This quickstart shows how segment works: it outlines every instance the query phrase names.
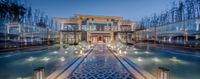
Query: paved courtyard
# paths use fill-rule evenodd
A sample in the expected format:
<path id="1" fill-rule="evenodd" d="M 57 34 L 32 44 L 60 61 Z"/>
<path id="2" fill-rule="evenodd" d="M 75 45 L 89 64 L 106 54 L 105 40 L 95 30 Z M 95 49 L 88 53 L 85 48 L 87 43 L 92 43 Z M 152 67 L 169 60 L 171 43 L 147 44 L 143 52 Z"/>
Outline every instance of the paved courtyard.
<path id="1" fill-rule="evenodd" d="M 103 44 L 96 44 L 94 49 L 93 50 L 84 60 L 74 71 L 70 74 L 69 79 L 134 79 L 134 78 L 127 70 L 119 61 L 109 49 L 108 47 Z"/>

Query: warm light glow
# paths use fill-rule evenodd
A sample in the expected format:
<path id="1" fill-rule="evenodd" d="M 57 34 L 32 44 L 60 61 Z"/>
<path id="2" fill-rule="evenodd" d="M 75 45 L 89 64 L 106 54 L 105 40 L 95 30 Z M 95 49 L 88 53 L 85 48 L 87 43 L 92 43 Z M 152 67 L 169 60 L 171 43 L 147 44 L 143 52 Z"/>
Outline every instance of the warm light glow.
<path id="1" fill-rule="evenodd" d="M 127 54 L 126 50 L 124 53 L 125 54 Z"/>
<path id="2" fill-rule="evenodd" d="M 120 49 L 119 52 L 120 56 L 122 54 Z"/>
<path id="3" fill-rule="evenodd" d="M 82 52 L 84 51 L 81 50 L 79 54 L 79 56 L 85 56 L 86 54 Z"/>

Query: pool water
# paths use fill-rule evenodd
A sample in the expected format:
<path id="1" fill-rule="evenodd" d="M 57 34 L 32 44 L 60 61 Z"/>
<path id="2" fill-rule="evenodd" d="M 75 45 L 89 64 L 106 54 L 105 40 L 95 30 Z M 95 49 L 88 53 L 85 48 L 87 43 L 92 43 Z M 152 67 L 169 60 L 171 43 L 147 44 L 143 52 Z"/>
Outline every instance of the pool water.
<path id="1" fill-rule="evenodd" d="M 155 76 L 156 76 L 156 74 L 159 66 L 160 67 L 164 67 L 169 69 L 170 71 L 170 75 L 171 79 L 200 79 L 200 56 L 195 55 L 183 54 L 179 52 L 179 53 L 176 52 L 172 50 L 162 49 L 147 50 L 141 49 L 129 48 L 131 49 L 127 49 L 128 52 L 126 56 L 135 63 L 149 72 Z"/>
<path id="2" fill-rule="evenodd" d="M 128 46 L 123 44 L 119 42 L 113 42 L 109 44 L 116 50 L 119 51 L 118 54 L 121 50 L 121 52 L 126 55 L 123 55 L 139 66 L 156 77 L 157 77 L 158 69 L 158 67 L 163 67 L 169 69 L 170 77 L 170 79 L 200 79 L 200 55 L 191 54 L 189 54 L 193 52 L 190 52 L 182 50 L 181 51 L 172 49 L 153 48 L 150 49 L 145 47 L 136 48 L 133 46 Z M 194 52 L 196 53 L 200 53 L 200 51 L 198 52 Z"/>
<path id="3" fill-rule="evenodd" d="M 2 55 L 0 57 L 0 78 L 7 79 L 32 79 L 33 75 L 33 70 L 38 67 L 44 67 L 45 69 L 45 75 L 47 76 L 57 69 L 69 62 L 78 56 L 77 49 L 78 51 L 80 49 L 77 47 L 69 47 L 65 49 L 47 49 L 34 51 L 15 53 L 16 52 L 12 52 L 16 54 L 12 54 Z M 75 49 L 77 50 L 73 50 L 74 49 Z"/>

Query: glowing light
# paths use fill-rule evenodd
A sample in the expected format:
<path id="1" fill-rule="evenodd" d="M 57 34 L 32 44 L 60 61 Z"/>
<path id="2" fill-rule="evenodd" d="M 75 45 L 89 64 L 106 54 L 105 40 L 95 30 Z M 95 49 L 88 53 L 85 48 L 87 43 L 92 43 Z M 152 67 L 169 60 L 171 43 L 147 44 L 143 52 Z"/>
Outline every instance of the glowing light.
<path id="1" fill-rule="evenodd" d="M 174 62 L 182 62 L 176 58 L 177 57 L 172 57 L 170 60 Z"/>
<path id="2" fill-rule="evenodd" d="M 79 54 L 81 56 L 85 56 L 86 54 L 82 52 L 82 49 Z"/>
<path id="3" fill-rule="evenodd" d="M 24 79 L 22 77 L 18 77 L 17 79 Z"/>
<path id="4" fill-rule="evenodd" d="M 61 57 L 60 60 L 60 61 L 64 62 L 62 61 L 65 61 L 65 57 Z"/>
<path id="5" fill-rule="evenodd" d="M 119 54 L 121 55 L 122 54 L 120 49 Z"/>
<path id="6" fill-rule="evenodd" d="M 69 51 L 65 51 L 66 55 L 68 52 Z"/>
<path id="7" fill-rule="evenodd" d="M 59 52 L 55 51 L 52 53 L 56 54 Z"/>
<path id="8" fill-rule="evenodd" d="M 162 61 L 158 58 L 156 57 L 152 59 L 152 60 L 156 62 L 160 62 Z"/>
<path id="9" fill-rule="evenodd" d="M 124 53 L 125 54 L 127 54 L 126 50 Z"/>
<path id="10" fill-rule="evenodd" d="M 37 58 L 35 58 L 31 56 L 31 57 L 28 58 L 27 61 L 33 61 Z"/>
<path id="11" fill-rule="evenodd" d="M 15 79 L 32 79 L 32 77 L 18 77 Z"/>
<path id="12" fill-rule="evenodd" d="M 140 62 L 143 61 L 141 57 L 138 57 L 137 60 L 138 61 Z"/>
<path id="13" fill-rule="evenodd" d="M 112 45 L 108 44 L 108 48 L 109 47 Z"/>
<path id="14" fill-rule="evenodd" d="M 46 57 L 45 57 L 41 60 L 46 62 L 47 60 L 48 62 L 50 58 Z"/>
<path id="15" fill-rule="evenodd" d="M 151 54 L 147 51 L 143 52 L 146 54 Z"/>
<path id="16" fill-rule="evenodd" d="M 135 48 L 133 48 L 133 50 L 138 50 Z"/>
<path id="17" fill-rule="evenodd" d="M 136 51 L 133 53 L 138 54 L 138 52 Z"/>
<path id="18" fill-rule="evenodd" d="M 83 53 L 81 49 L 80 54 L 84 54 Z"/>

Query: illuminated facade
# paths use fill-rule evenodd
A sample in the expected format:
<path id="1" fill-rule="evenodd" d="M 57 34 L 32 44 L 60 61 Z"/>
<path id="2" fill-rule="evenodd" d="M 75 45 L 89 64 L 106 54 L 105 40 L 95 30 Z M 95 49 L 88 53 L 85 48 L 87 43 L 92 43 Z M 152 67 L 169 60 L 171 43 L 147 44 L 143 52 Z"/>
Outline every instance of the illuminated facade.
<path id="1" fill-rule="evenodd" d="M 200 44 L 199 39 L 200 41 L 200 20 L 198 19 L 190 19 L 192 20 L 188 20 L 180 22 L 173 23 L 157 27 L 150 27 L 145 30 L 137 31 L 136 34 L 137 40 L 143 40 L 154 41 L 154 40 L 161 43 L 165 43 L 176 44 L 192 46 L 199 46 Z"/>
<path id="2" fill-rule="evenodd" d="M 70 44 L 71 43 L 77 43 L 82 40 L 86 40 L 88 42 L 94 43 L 100 41 L 104 42 L 108 42 L 114 40 L 116 40 L 119 34 L 119 32 L 125 31 L 127 32 L 134 31 L 135 27 L 135 22 L 134 22 L 127 20 L 122 20 L 122 17 L 110 16 L 100 16 L 82 15 L 76 15 L 75 17 L 68 19 L 70 18 L 55 18 L 56 21 L 60 23 L 61 23 L 60 32 L 60 38 L 61 44 L 63 43 L 67 44 L 66 43 Z"/>
<path id="3" fill-rule="evenodd" d="M 0 22 L 0 49 L 9 48 L 23 47 L 27 46 L 38 45 L 44 45 L 50 42 L 48 41 L 56 38 L 57 38 L 57 32 L 58 30 L 54 27 L 43 27 L 36 25 L 32 25 L 23 23 L 13 22 L 9 22 L 3 21 L 5 22 Z"/>

